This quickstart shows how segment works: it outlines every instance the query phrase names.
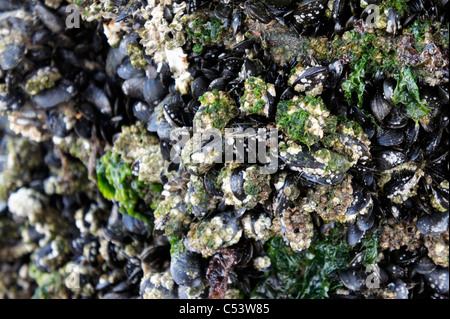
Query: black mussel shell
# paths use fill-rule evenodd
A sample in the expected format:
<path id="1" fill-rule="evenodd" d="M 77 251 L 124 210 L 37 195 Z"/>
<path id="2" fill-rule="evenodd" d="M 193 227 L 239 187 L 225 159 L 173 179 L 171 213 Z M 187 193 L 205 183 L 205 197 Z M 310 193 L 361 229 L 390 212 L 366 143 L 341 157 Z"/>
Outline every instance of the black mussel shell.
<path id="1" fill-rule="evenodd" d="M 147 123 L 150 121 L 154 113 L 154 107 L 150 106 L 146 103 L 142 101 L 138 101 L 134 103 L 132 108 L 134 116 L 140 121 Z"/>
<path id="2" fill-rule="evenodd" d="M 366 189 L 355 183 L 352 183 L 353 189 L 353 195 L 354 199 L 351 205 L 347 210 L 345 214 L 348 215 L 354 215 L 359 213 L 365 210 L 372 203 L 372 199 L 370 194 Z"/>
<path id="3" fill-rule="evenodd" d="M 125 80 L 135 77 L 145 76 L 144 71 L 136 69 L 132 66 L 130 59 L 127 57 L 117 69 L 117 73 L 119 77 Z"/>
<path id="4" fill-rule="evenodd" d="M 136 77 L 125 80 L 122 84 L 122 90 L 124 94 L 130 97 L 140 100 L 145 100 L 144 95 L 144 88 L 147 78 L 144 76 L 140 77 Z"/>
<path id="5" fill-rule="evenodd" d="M 362 290 L 365 286 L 366 275 L 364 271 L 361 270 L 357 271 L 348 269 L 346 270 L 342 270 L 339 272 L 339 276 L 343 284 L 349 289 L 353 291 L 358 291 Z"/>
<path id="6" fill-rule="evenodd" d="M 448 292 L 449 290 L 449 270 L 441 267 L 439 267 L 430 273 L 423 275 L 425 281 L 431 289 L 435 292 L 440 294 L 444 294 Z"/>
<path id="7" fill-rule="evenodd" d="M 398 279 L 393 282 L 387 285 L 387 290 L 394 292 L 395 296 L 395 299 L 408 299 L 408 292 L 407 285 L 400 279 Z"/>
<path id="8" fill-rule="evenodd" d="M 359 229 L 357 225 L 351 225 L 350 227 L 349 225 L 346 235 L 346 240 L 348 245 L 353 246 L 360 242 L 361 240 L 364 236 L 365 232 L 360 229 Z"/>
<path id="9" fill-rule="evenodd" d="M 162 84 L 159 78 L 155 78 L 151 79 L 147 78 L 143 89 L 143 93 L 145 101 L 151 106 L 155 106 L 159 104 L 166 96 L 169 92 L 168 91 Z"/>
<path id="10" fill-rule="evenodd" d="M 191 85 L 191 92 L 193 96 L 196 100 L 200 97 L 206 92 L 208 91 L 208 87 L 210 83 L 210 82 L 206 77 L 202 76 L 197 78 L 196 78 Z"/>
<path id="11" fill-rule="evenodd" d="M 425 274 L 429 274 L 435 270 L 437 266 L 436 265 L 432 260 L 432 259 L 426 256 L 424 256 L 417 262 L 415 266 L 415 271 L 416 269 L 417 273 L 425 275 Z"/>
<path id="12" fill-rule="evenodd" d="M 43 91 L 32 97 L 32 101 L 38 106 L 44 108 L 51 108 L 57 106 L 57 105 L 68 101 L 72 98 L 77 94 L 77 90 L 73 83 L 68 80 L 62 80 L 56 87 Z"/>
<path id="13" fill-rule="evenodd" d="M 381 151 L 377 152 L 374 154 L 374 158 L 376 161 L 377 167 L 382 171 L 387 170 L 402 164 L 406 162 L 408 158 L 405 154 L 399 151 L 389 150 L 384 150 L 386 151 Z"/>
<path id="14" fill-rule="evenodd" d="M 385 99 L 384 99 L 382 94 L 381 93 L 377 93 L 371 100 L 370 102 L 370 106 L 373 114 L 377 120 L 381 122 L 391 111 L 392 109 L 392 104 L 390 103 Z"/>
<path id="15" fill-rule="evenodd" d="M 90 84 L 86 90 L 85 93 L 86 100 L 96 106 L 97 110 L 102 114 L 109 116 L 111 116 L 113 113 L 111 102 L 105 91 L 96 86 L 92 84 Z"/>
<path id="16" fill-rule="evenodd" d="M 449 223 L 449 212 L 448 210 L 444 212 L 436 211 L 431 214 L 425 214 L 418 218 L 416 226 L 418 230 L 425 235 L 434 235 L 439 234 L 444 232 L 448 229 Z"/>

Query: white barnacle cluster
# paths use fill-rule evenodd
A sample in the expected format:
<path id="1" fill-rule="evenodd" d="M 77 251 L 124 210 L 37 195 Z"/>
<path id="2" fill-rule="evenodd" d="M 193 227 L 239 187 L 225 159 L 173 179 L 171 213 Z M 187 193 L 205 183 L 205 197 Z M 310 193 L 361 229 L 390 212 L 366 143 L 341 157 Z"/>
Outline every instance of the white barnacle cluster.
<path id="1" fill-rule="evenodd" d="M 272 224 L 272 220 L 269 215 L 261 214 L 255 217 L 250 214 L 245 214 L 241 221 L 243 227 L 245 236 L 248 238 L 252 238 L 258 241 L 265 241 L 269 239 L 273 234 L 271 231 Z"/>
<path id="2" fill-rule="evenodd" d="M 27 218 L 32 225 L 36 224 L 39 219 L 39 215 L 43 213 L 44 206 L 43 202 L 45 199 L 41 194 L 37 192 L 32 189 L 23 187 L 18 190 L 10 195 L 8 199 L 8 207 L 11 213 L 18 217 Z"/>
<path id="3" fill-rule="evenodd" d="M 186 211 L 186 207 L 184 203 L 184 198 L 179 194 L 175 192 L 171 192 L 164 190 L 161 195 L 166 198 L 161 202 L 160 202 L 157 208 L 154 212 L 155 220 L 155 228 L 160 230 L 164 230 L 167 235 L 173 234 L 189 226 L 191 220 Z"/>
<path id="4" fill-rule="evenodd" d="M 192 251 L 200 253 L 205 257 L 212 256 L 220 247 L 228 247 L 238 242 L 242 235 L 243 231 L 241 228 L 234 224 L 226 221 L 222 216 L 216 216 L 210 219 L 203 220 L 198 223 L 191 223 L 187 236 L 184 242 L 185 247 Z"/>
<path id="5" fill-rule="evenodd" d="M 174 288 L 175 284 L 169 271 L 167 271 L 160 273 L 146 273 L 142 279 L 142 282 L 149 282 L 145 284 L 141 284 L 142 289 L 141 294 L 143 299 L 163 299 L 167 298 L 171 295 Z"/>
<path id="6" fill-rule="evenodd" d="M 175 88 L 181 93 L 186 95 L 189 91 L 193 79 L 188 70 L 189 64 L 187 61 L 187 55 L 182 48 L 186 41 L 186 37 L 184 32 L 188 18 L 185 14 L 186 8 L 186 2 L 172 3 L 172 1 L 162 1 L 157 4 L 153 1 L 150 1 L 143 11 L 144 15 L 149 17 L 144 26 L 144 30 L 140 33 L 141 39 L 141 43 L 145 49 L 145 53 L 153 58 L 156 64 L 161 64 L 167 62 L 175 80 Z M 173 18 L 170 24 L 164 17 L 164 10 L 165 6 L 172 6 Z"/>

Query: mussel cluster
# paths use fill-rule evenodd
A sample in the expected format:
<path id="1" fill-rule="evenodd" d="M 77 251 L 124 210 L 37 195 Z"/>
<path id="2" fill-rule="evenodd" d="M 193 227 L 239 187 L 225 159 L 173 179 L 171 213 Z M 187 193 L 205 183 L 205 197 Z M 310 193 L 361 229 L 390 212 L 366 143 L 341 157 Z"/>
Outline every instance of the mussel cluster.
<path id="1" fill-rule="evenodd" d="M 449 299 L 449 206 L 448 54 L 449 26 L 446 0 L 184 0 L 0 0 L 0 298 L 301 298 Z"/>

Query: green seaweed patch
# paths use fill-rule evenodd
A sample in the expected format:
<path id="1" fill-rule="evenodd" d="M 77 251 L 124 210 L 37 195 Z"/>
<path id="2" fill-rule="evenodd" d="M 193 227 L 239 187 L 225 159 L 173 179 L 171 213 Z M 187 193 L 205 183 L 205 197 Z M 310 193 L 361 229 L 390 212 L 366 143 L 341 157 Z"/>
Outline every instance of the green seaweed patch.
<path id="1" fill-rule="evenodd" d="M 410 0 L 386 0 L 381 3 L 381 8 L 380 12 L 383 10 L 391 7 L 395 9 L 395 11 L 400 15 L 398 16 L 402 16 L 408 12 L 409 12 L 409 7 L 407 3 Z"/>
<path id="2" fill-rule="evenodd" d="M 170 251 L 170 255 L 173 256 L 174 256 L 184 251 L 185 251 L 185 247 L 183 243 L 182 239 L 177 236 L 173 235 L 169 235 L 168 238 L 169 241 L 171 246 Z"/>
<path id="3" fill-rule="evenodd" d="M 405 67 L 400 70 L 394 73 L 394 78 L 397 80 L 397 84 L 393 94 L 393 101 L 395 105 L 401 104 L 405 105 L 407 110 L 407 114 L 414 120 L 417 122 L 418 120 L 427 115 L 430 110 L 426 104 L 426 100 L 421 100 L 418 86 L 414 77 L 409 67 Z"/>
<path id="4" fill-rule="evenodd" d="M 369 265 L 375 264 L 378 254 L 379 246 L 378 241 L 379 243 L 379 237 L 378 233 L 377 233 L 372 234 L 372 235 L 364 237 L 361 241 L 361 251 L 365 251 L 364 256 L 362 263 L 362 265 L 366 267 Z"/>
<path id="5" fill-rule="evenodd" d="M 109 151 L 99 159 L 98 158 L 96 167 L 97 179 L 97 183 L 100 191 L 106 199 L 117 201 L 119 205 L 119 209 L 121 213 L 126 213 L 133 217 L 137 218 L 149 223 L 148 217 L 137 211 L 135 209 L 139 201 L 145 197 L 149 186 L 137 180 L 137 179 L 132 173 L 131 166 L 132 165 L 121 160 L 118 154 L 113 153 Z M 158 191 L 161 187 L 155 186 Z"/>
<path id="6" fill-rule="evenodd" d="M 353 96 L 356 92 L 357 100 L 357 106 L 362 109 L 363 101 L 363 96 L 365 88 L 365 81 L 366 69 L 369 58 L 369 55 L 363 55 L 359 61 L 355 65 L 354 70 L 350 74 L 347 80 L 342 83 L 342 88 L 344 92 L 344 96 L 348 103 L 351 104 L 353 103 Z"/>
<path id="7" fill-rule="evenodd" d="M 316 237 L 309 248 L 303 253 L 293 253 L 291 249 L 286 245 L 281 237 L 274 237 L 267 241 L 265 245 L 267 252 L 272 264 L 272 269 L 259 282 L 251 294 L 251 298 L 286 299 L 324 299 L 329 297 L 329 293 L 334 291 L 343 285 L 339 281 L 333 274 L 342 269 L 347 267 L 351 259 L 351 247 L 346 244 L 340 226 L 332 230 L 328 236 L 321 238 Z"/>

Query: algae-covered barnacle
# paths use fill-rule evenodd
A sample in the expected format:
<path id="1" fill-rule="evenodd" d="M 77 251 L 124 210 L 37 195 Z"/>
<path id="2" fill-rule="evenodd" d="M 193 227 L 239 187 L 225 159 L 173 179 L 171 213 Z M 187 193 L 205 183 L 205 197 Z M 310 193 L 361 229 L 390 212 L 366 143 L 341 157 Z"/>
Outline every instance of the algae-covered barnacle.
<path id="1" fill-rule="evenodd" d="M 202 217 L 210 211 L 214 210 L 217 204 L 217 199 L 211 198 L 204 184 L 202 177 L 191 175 L 190 182 L 188 186 L 188 190 L 186 194 L 186 202 L 194 215 L 198 217 Z"/>
<path id="2" fill-rule="evenodd" d="M 147 64 L 143 54 L 143 50 L 138 44 L 130 42 L 126 48 L 128 56 L 130 57 L 130 61 L 132 66 L 136 69 L 143 69 Z"/>
<path id="3" fill-rule="evenodd" d="M 159 272 L 152 273 L 150 272 L 145 274 L 142 280 L 140 287 L 140 296 L 144 299 L 171 299 L 176 298 L 176 290 L 177 286 L 173 280 L 169 270 L 167 269 L 166 271 L 158 273 Z"/>
<path id="4" fill-rule="evenodd" d="M 36 266 L 34 262 L 30 262 L 28 269 L 28 276 L 36 282 L 37 287 L 32 298 L 39 299 L 64 299 L 69 298 L 69 290 L 65 284 L 65 280 L 68 274 L 65 266 L 55 271 L 49 273 L 39 270 Z"/>
<path id="5" fill-rule="evenodd" d="M 184 232 L 188 229 L 192 219 L 187 210 L 188 210 L 186 203 L 184 201 L 183 193 L 175 192 L 163 191 L 161 195 L 165 197 L 158 205 L 154 212 L 155 222 L 155 228 L 159 230 L 163 230 L 167 236 L 170 235 L 178 235 Z"/>
<path id="6" fill-rule="evenodd" d="M 188 29 L 187 34 L 188 38 L 194 43 L 193 50 L 196 54 L 201 54 L 206 46 L 221 42 L 224 35 L 226 31 L 221 20 L 215 17 L 209 17 L 203 14 L 196 14 L 193 20 L 188 23 Z"/>
<path id="7" fill-rule="evenodd" d="M 65 234 L 68 228 L 68 223 L 58 211 L 49 205 L 49 198 L 35 190 L 31 188 L 22 187 L 15 192 L 11 194 L 8 200 L 8 208 L 12 215 L 19 220 L 25 221 L 26 224 L 34 227 L 37 233 L 44 235 L 45 236 L 39 242 L 45 244 L 50 240 L 51 240 L 58 234 L 60 235 Z"/>
<path id="8" fill-rule="evenodd" d="M 132 163 L 133 174 L 134 174 L 138 177 L 138 181 L 149 185 L 160 184 L 160 175 L 164 165 L 164 160 L 161 154 L 160 146 L 157 138 L 146 130 L 143 124 L 139 122 L 131 126 L 123 126 L 121 133 L 114 142 L 112 152 L 120 155 L 120 158 L 127 163 Z"/>
<path id="9" fill-rule="evenodd" d="M 0 172 L 0 200 L 7 200 L 10 192 L 14 192 L 19 188 L 29 183 L 32 179 L 33 173 L 43 162 L 43 157 L 41 148 L 39 144 L 22 137 L 13 137 L 2 141 L 6 141 L 3 166 Z"/>
<path id="10" fill-rule="evenodd" d="M 308 248 L 310 245 L 314 234 L 312 220 L 309 212 L 305 210 L 306 202 L 304 199 L 300 199 L 293 205 L 284 210 L 278 217 L 280 227 L 280 231 L 285 242 L 294 252 L 298 252 Z"/>
<path id="11" fill-rule="evenodd" d="M 191 174 L 198 175 L 204 174 L 213 167 L 215 163 L 220 163 L 222 160 L 222 139 L 220 136 L 209 143 L 204 139 L 210 135 L 206 134 L 195 134 L 184 146 L 181 153 L 181 158 L 183 165 Z"/>
<path id="12" fill-rule="evenodd" d="M 145 49 L 145 54 L 152 57 L 154 62 L 158 64 L 163 63 L 168 64 L 175 80 L 175 88 L 183 94 L 189 93 L 190 85 L 193 79 L 188 70 L 189 66 L 187 55 L 182 48 L 187 40 L 185 32 L 187 22 L 189 18 L 185 16 L 186 2 L 174 3 L 170 2 L 166 3 L 161 2 L 157 4 L 154 2 L 148 4 L 143 11 L 146 21 L 144 27 L 139 29 L 140 43 Z M 165 8 L 171 6 L 172 13 L 170 21 L 166 20 L 164 12 Z"/>
<path id="13" fill-rule="evenodd" d="M 58 194 L 59 195 L 68 195 L 80 192 L 96 192 L 95 184 L 90 181 L 88 177 L 88 172 L 86 166 L 81 162 L 64 157 L 63 160 L 64 164 L 64 168 L 52 168 L 51 171 L 52 175 L 45 179 L 44 184 L 45 193 L 48 195 Z"/>
<path id="14" fill-rule="evenodd" d="M 331 114 L 326 108 L 321 98 L 309 96 L 301 97 L 296 96 L 292 99 L 287 101 L 285 100 L 279 102 L 277 107 L 276 122 L 278 128 L 285 132 L 290 139 L 299 141 L 309 146 L 313 145 L 323 138 L 325 134 L 332 132 L 336 124 L 337 118 Z"/>
<path id="15" fill-rule="evenodd" d="M 41 91 L 47 89 L 52 88 L 58 80 L 62 78 L 62 76 L 57 68 L 48 66 L 47 66 L 38 70 L 26 81 L 24 89 L 30 95 L 36 95 Z"/>
<path id="16" fill-rule="evenodd" d="M 447 268 L 449 267 L 449 231 L 447 228 L 447 231 L 441 234 L 424 236 L 424 244 L 428 251 L 428 255 L 433 261 L 437 265 Z"/>
<path id="17" fill-rule="evenodd" d="M 239 111 L 234 101 L 226 92 L 214 90 L 204 93 L 199 99 L 201 105 L 194 117 L 194 124 L 197 130 L 217 129 L 222 132 L 229 121 L 233 118 L 238 115 Z"/>
<path id="18" fill-rule="evenodd" d="M 255 77 L 251 76 L 245 81 L 244 88 L 244 92 L 240 99 L 241 111 L 246 114 L 253 114 L 257 115 L 268 116 L 270 113 L 274 98 L 275 98 L 276 94 L 274 85 L 270 83 L 265 83 L 263 79 L 259 77 Z"/>
<path id="19" fill-rule="evenodd" d="M 238 242 L 242 235 L 243 231 L 241 226 L 238 222 L 238 215 L 232 211 L 228 211 L 197 222 L 192 222 L 190 225 L 189 230 L 184 240 L 185 247 L 189 250 L 200 253 L 205 257 L 214 255 L 219 248 L 228 247 Z"/>
<path id="20" fill-rule="evenodd" d="M 412 222 L 404 223 L 396 223 L 393 218 L 389 218 L 383 222 L 380 228 L 380 236 L 379 245 L 382 250 L 390 249 L 390 251 L 399 249 L 403 246 L 410 251 L 414 251 L 421 246 L 421 236 L 419 231 L 416 226 L 416 217 Z"/>
<path id="21" fill-rule="evenodd" d="M 130 164 L 140 157 L 148 153 L 147 147 L 154 145 L 159 143 L 157 138 L 146 130 L 145 126 L 141 122 L 137 122 L 136 124 L 129 126 L 122 126 L 122 131 L 114 141 L 112 152 L 119 154 L 122 159 Z"/>

